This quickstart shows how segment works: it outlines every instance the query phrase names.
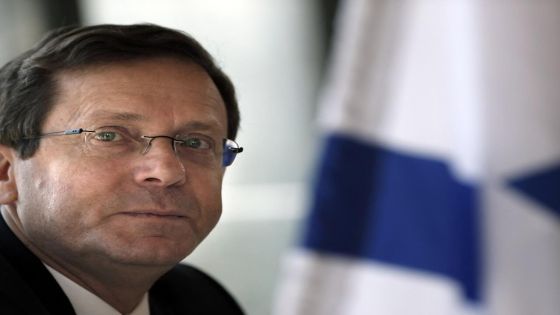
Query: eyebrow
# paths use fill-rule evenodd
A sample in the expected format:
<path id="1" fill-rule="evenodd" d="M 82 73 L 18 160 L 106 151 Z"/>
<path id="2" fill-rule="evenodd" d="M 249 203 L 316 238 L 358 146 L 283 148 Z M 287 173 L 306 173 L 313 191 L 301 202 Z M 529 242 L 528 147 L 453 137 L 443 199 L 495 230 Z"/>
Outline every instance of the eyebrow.
<path id="1" fill-rule="evenodd" d="M 147 117 L 140 114 L 129 112 L 120 112 L 104 110 L 98 110 L 92 114 L 92 118 L 97 119 L 107 119 L 125 122 L 133 122 L 146 121 Z M 180 126 L 180 129 L 187 130 L 214 130 L 219 128 L 221 124 L 216 119 L 210 119 L 212 120 L 204 121 L 199 120 L 195 121 L 190 121 Z"/>
<path id="2" fill-rule="evenodd" d="M 101 110 L 94 112 L 92 116 L 95 119 L 102 119 L 100 118 L 122 121 L 126 122 L 135 121 L 139 121 L 146 120 L 146 117 L 136 113 L 126 112 L 118 112 L 102 110 Z"/>
<path id="3" fill-rule="evenodd" d="M 192 121 L 182 125 L 182 129 L 186 129 L 207 130 L 211 130 L 215 129 L 220 125 L 216 122 L 212 121 L 205 122 L 201 121 Z"/>

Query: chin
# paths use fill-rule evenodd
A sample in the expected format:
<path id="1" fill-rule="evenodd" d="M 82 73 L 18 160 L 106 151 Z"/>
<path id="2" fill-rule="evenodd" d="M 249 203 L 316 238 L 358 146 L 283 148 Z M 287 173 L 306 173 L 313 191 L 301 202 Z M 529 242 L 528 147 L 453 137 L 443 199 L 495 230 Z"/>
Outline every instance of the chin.
<path id="1" fill-rule="evenodd" d="M 160 267 L 169 267 L 173 266 L 181 261 L 185 257 L 190 253 L 179 254 L 173 253 L 160 253 L 162 252 L 154 253 L 155 252 L 147 253 L 140 253 L 136 251 L 121 254 L 116 254 L 111 255 L 112 260 L 117 262 L 121 264 L 132 265 L 136 265 Z"/>
<path id="2" fill-rule="evenodd" d="M 187 241 L 183 241 L 180 243 L 164 239 L 154 238 L 156 239 L 145 239 L 133 245 L 121 246 L 109 249 L 107 254 L 114 260 L 122 264 L 153 266 L 159 266 L 166 267 L 173 266 L 178 263 L 191 253 L 198 244 Z"/>

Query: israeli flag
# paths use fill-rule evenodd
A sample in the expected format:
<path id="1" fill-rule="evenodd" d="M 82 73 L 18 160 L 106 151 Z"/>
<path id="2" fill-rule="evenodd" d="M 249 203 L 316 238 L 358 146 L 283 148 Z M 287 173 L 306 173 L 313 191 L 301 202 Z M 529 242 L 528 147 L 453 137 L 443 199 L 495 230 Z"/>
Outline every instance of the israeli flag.
<path id="1" fill-rule="evenodd" d="M 325 141 L 310 212 L 305 224 L 301 244 L 286 257 L 274 311 L 278 315 L 424 314 L 429 315 L 478 314 L 503 315 L 560 315 L 560 0 L 346 0 L 339 15 L 335 49 L 321 107 L 320 123 L 324 127 Z"/>

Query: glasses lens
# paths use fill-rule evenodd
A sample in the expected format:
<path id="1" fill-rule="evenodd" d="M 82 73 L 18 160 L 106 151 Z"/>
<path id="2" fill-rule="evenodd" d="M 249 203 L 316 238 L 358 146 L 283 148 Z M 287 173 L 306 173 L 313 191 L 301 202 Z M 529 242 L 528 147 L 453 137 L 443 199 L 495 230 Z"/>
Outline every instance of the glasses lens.
<path id="1" fill-rule="evenodd" d="M 137 151 L 137 148 L 139 144 L 131 135 L 127 129 L 123 127 L 113 126 L 101 127 L 96 129 L 95 131 L 87 132 L 85 136 L 86 148 L 88 149 L 88 153 L 94 155 L 112 157 Z"/>
<path id="2" fill-rule="evenodd" d="M 226 167 L 231 165 L 234 161 L 238 152 L 240 152 L 239 145 L 234 141 L 229 139 L 225 139 L 224 143 L 223 156 L 223 166 Z"/>

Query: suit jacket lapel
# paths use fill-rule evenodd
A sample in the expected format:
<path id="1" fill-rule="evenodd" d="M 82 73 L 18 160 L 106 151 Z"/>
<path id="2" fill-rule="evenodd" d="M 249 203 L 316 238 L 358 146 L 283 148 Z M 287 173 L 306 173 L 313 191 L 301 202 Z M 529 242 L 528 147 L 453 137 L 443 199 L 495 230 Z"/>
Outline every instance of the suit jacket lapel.
<path id="1" fill-rule="evenodd" d="M 172 315 L 177 314 L 174 309 L 172 301 L 168 301 L 164 298 L 162 298 L 159 294 L 155 293 L 151 290 L 149 294 L 149 299 L 150 315 Z"/>

